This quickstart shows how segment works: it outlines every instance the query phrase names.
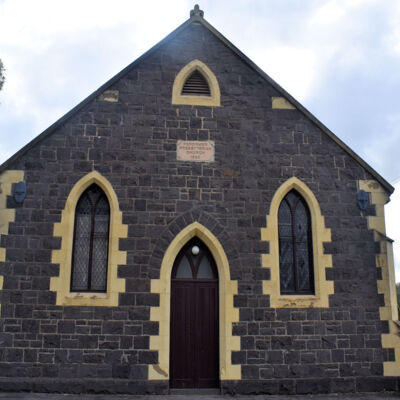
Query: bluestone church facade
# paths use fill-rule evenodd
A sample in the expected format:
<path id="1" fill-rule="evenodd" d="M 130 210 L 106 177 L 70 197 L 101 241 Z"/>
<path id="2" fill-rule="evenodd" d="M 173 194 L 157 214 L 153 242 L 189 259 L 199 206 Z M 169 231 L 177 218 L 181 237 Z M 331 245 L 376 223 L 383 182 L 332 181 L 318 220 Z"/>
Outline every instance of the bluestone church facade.
<path id="1" fill-rule="evenodd" d="M 400 344 L 395 301 L 392 243 L 385 233 L 384 206 L 394 188 L 205 20 L 197 5 L 187 21 L 0 166 L 0 343 L 0 390 L 132 393 L 167 393 L 172 389 L 220 388 L 224 393 L 257 393 L 280 394 L 399 390 Z"/>

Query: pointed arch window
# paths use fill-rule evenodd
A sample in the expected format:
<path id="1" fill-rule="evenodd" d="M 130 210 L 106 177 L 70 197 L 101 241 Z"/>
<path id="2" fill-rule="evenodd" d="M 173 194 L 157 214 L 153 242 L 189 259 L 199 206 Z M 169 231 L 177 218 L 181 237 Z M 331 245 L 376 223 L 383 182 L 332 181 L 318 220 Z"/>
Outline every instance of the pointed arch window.
<path id="1" fill-rule="evenodd" d="M 98 185 L 92 184 L 89 188 L 85 190 L 79 199 L 75 211 L 75 226 L 73 242 L 72 268 L 71 283 L 71 292 L 106 292 L 107 286 L 107 275 L 110 217 L 110 206 L 106 195 Z"/>
<path id="2" fill-rule="evenodd" d="M 183 248 L 176 258 L 172 273 L 172 278 L 175 279 L 196 280 L 203 279 L 210 280 L 214 280 L 218 278 L 218 274 L 215 262 L 210 252 L 203 242 L 195 236 Z"/>
<path id="3" fill-rule="evenodd" d="M 300 194 L 295 190 L 291 190 L 283 199 L 279 207 L 278 214 L 279 247 L 280 285 L 281 294 L 314 294 L 314 278 L 313 255 L 312 232 L 311 218 L 310 211 L 307 204 Z"/>

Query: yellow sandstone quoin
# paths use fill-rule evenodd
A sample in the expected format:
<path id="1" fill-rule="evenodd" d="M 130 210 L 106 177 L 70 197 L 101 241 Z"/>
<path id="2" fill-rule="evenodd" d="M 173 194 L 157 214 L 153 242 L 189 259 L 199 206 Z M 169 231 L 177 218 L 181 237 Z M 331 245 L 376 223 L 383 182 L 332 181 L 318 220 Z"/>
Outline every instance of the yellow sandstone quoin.
<path id="1" fill-rule="evenodd" d="M 7 235 L 9 231 L 9 223 L 15 221 L 15 209 L 11 208 L 7 208 L 7 196 L 11 195 L 12 189 L 12 185 L 21 181 L 24 179 L 24 171 L 18 170 L 8 170 L 1 173 L 0 178 L 0 235 Z M 6 262 L 6 249 L 0 247 L 0 262 Z M 0 275 L 0 291 L 3 287 L 3 276 Z M 1 307 L 0 310 L 1 313 Z"/>
<path id="2" fill-rule="evenodd" d="M 384 362 L 384 376 L 400 376 L 400 331 L 399 327 L 394 321 L 398 322 L 399 318 L 398 314 L 393 252 L 392 241 L 386 235 L 384 205 L 388 202 L 389 198 L 388 194 L 376 180 L 359 180 L 358 184 L 360 189 L 364 190 L 370 194 L 370 198 L 371 204 L 375 205 L 375 216 L 368 216 L 368 228 L 374 231 L 374 235 L 375 241 L 379 243 L 380 253 L 376 255 L 376 267 L 381 269 L 381 279 L 377 281 L 378 293 L 384 295 L 384 306 L 379 308 L 381 321 L 388 321 L 389 327 L 389 333 L 381 335 L 383 348 L 394 349 L 395 361 L 388 361 Z"/>

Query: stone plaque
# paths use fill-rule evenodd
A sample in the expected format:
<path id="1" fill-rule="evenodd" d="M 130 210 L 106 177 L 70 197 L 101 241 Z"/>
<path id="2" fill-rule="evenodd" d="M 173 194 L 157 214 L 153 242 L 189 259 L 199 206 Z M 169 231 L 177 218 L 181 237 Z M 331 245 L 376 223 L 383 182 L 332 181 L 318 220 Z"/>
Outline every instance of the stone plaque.
<path id="1" fill-rule="evenodd" d="M 190 141 L 178 140 L 177 145 L 177 160 L 182 161 L 189 161 L 210 162 L 214 161 L 214 141 Z"/>

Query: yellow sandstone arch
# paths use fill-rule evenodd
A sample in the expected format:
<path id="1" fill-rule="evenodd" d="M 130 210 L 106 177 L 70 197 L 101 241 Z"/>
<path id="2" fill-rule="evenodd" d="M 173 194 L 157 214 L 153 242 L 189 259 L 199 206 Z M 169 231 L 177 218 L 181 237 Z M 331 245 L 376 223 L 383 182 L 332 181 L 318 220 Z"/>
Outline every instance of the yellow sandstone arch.
<path id="1" fill-rule="evenodd" d="M 270 280 L 263 282 L 263 293 L 270 296 L 270 306 L 273 308 L 325 308 L 329 307 L 329 295 L 334 293 L 334 285 L 332 281 L 327 281 L 325 268 L 332 268 L 332 255 L 324 254 L 323 243 L 331 241 L 331 231 L 325 227 L 324 217 L 322 216 L 319 204 L 315 196 L 309 187 L 296 177 L 292 177 L 281 185 L 276 192 L 272 200 L 270 207 L 270 212 L 267 218 L 267 227 L 261 229 L 261 233 L 262 241 L 269 241 L 269 254 L 262 254 L 262 267 L 270 269 L 271 273 Z M 281 203 L 286 194 L 294 188 L 305 200 L 309 208 L 311 215 L 315 288 L 315 295 L 280 295 L 279 253 L 278 222 L 278 210 Z"/>
<path id="2" fill-rule="evenodd" d="M 175 78 L 172 93 L 172 104 L 187 105 L 212 106 L 220 106 L 220 90 L 218 82 L 215 75 L 208 66 L 199 60 L 195 59 L 182 68 Z M 210 96 L 181 95 L 181 91 L 188 77 L 196 70 L 198 70 L 206 80 L 209 86 L 211 92 Z"/>
<path id="3" fill-rule="evenodd" d="M 127 225 L 122 224 L 122 214 L 119 208 L 118 200 L 116 194 L 109 181 L 96 171 L 92 171 L 80 179 L 73 187 L 66 201 L 64 210 L 62 211 L 61 222 L 54 224 L 54 236 L 62 238 L 61 245 L 61 249 L 52 251 L 52 263 L 60 264 L 60 271 L 58 277 L 52 277 L 50 281 L 50 290 L 57 293 L 56 305 L 85 306 L 117 306 L 119 293 L 125 292 L 125 280 L 117 277 L 117 271 L 118 265 L 126 264 L 126 251 L 119 251 L 119 238 L 127 238 Z M 97 184 L 104 192 L 108 199 L 110 207 L 110 224 L 107 281 L 107 289 L 106 293 L 88 293 L 70 292 L 71 267 L 75 214 L 76 205 L 83 192 L 93 183 Z"/>
<path id="4" fill-rule="evenodd" d="M 182 230 L 174 239 L 169 246 L 163 258 L 160 273 L 160 279 L 151 281 L 151 292 L 160 295 L 160 307 L 151 307 L 151 320 L 159 322 L 159 336 L 150 336 L 150 349 L 158 351 L 159 365 L 149 365 L 149 380 L 169 380 L 170 314 L 171 272 L 176 257 L 181 249 L 189 240 L 195 236 L 202 240 L 211 252 L 217 265 L 219 277 L 219 316 L 220 380 L 241 380 L 241 365 L 232 365 L 231 358 L 232 351 L 240 350 L 240 338 L 232 335 L 232 322 L 239 322 L 239 310 L 233 307 L 233 295 L 237 293 L 237 281 L 231 281 L 228 260 L 226 254 L 217 238 L 206 228 L 197 221 Z"/>

